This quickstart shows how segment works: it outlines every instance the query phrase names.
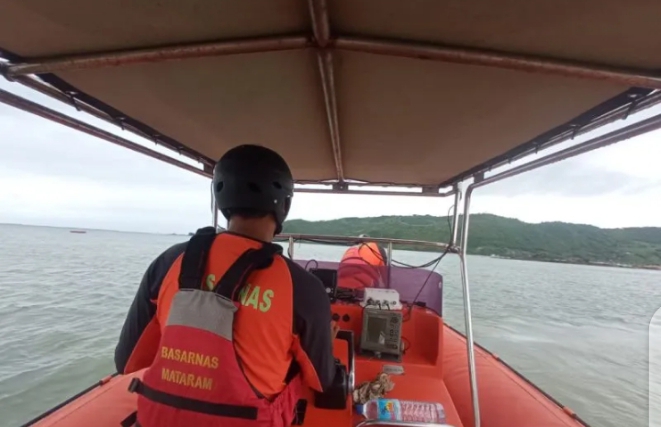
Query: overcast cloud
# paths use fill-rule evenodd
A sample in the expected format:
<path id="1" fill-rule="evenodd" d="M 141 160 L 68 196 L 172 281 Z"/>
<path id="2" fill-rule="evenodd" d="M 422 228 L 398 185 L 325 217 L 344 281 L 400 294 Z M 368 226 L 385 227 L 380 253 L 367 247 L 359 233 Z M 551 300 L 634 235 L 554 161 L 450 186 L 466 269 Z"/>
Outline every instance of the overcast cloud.
<path id="1" fill-rule="evenodd" d="M 0 222 L 170 233 L 191 231 L 210 222 L 209 181 L 191 173 L 6 106 L 0 104 Z M 661 156 L 661 131 L 640 137 L 479 189 L 474 194 L 472 212 L 487 212 L 521 219 L 528 222 L 561 221 L 592 224 L 603 227 L 661 226 L 661 170 L 658 166 Z M 290 217 L 314 220 L 354 216 L 425 214 L 445 215 L 452 200 L 408 197 L 352 196 L 299 194 L 295 198 Z M 24 88 L 0 80 L 0 87 L 80 118 L 74 110 Z M 142 142 L 139 138 L 98 120 L 87 121 L 129 139 Z M 640 117 L 646 117 L 659 112 L 656 108 Z"/>

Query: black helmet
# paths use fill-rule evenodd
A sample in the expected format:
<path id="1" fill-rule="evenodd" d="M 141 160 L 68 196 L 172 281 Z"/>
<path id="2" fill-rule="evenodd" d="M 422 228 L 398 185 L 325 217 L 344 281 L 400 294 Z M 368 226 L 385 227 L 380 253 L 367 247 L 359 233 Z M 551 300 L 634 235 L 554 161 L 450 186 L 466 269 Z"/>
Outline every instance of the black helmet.
<path id="1" fill-rule="evenodd" d="M 283 223 L 287 216 L 290 209 L 294 186 L 292 174 L 285 160 L 276 152 L 267 148 L 256 145 L 241 145 L 227 151 L 215 165 L 213 177 L 213 190 L 217 207 L 228 221 L 230 214 L 235 210 L 245 210 L 269 213 L 273 213 L 277 225 L 276 234 L 281 232 Z"/>

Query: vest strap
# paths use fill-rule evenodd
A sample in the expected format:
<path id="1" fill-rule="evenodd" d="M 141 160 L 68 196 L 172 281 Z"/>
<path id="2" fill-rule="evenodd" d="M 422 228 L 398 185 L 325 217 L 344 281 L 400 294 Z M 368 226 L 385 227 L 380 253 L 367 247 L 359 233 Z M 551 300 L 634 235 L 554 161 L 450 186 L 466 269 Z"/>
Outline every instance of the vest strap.
<path id="1" fill-rule="evenodd" d="M 218 281 L 215 287 L 214 292 L 231 300 L 236 300 L 236 290 L 242 288 L 250 275 L 253 271 L 266 268 L 271 265 L 273 258 L 276 254 L 282 254 L 283 248 L 277 244 L 265 243 L 260 249 L 250 249 L 243 253 Z"/>
<path id="2" fill-rule="evenodd" d="M 258 415 L 258 411 L 257 407 L 247 406 L 231 405 L 207 402 L 199 400 L 182 397 L 156 390 L 148 386 L 137 378 L 133 378 L 129 386 L 129 391 L 134 392 L 154 402 L 180 409 L 211 415 L 252 420 L 256 420 Z"/>
<path id="3" fill-rule="evenodd" d="M 123 420 L 120 422 L 120 426 L 123 427 L 136 427 L 137 425 L 137 411 L 135 411 L 130 414 Z"/>
<path id="4" fill-rule="evenodd" d="M 200 289 L 202 285 L 204 273 L 208 259 L 210 250 L 217 235 L 216 230 L 212 227 L 205 227 L 198 230 L 190 240 L 183 255 L 179 278 L 179 289 Z"/>

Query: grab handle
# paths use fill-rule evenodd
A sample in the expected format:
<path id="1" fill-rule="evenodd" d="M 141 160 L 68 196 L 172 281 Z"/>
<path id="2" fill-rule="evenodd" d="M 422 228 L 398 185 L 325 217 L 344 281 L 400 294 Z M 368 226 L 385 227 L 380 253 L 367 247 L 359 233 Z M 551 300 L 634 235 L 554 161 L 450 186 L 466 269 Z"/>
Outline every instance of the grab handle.
<path id="1" fill-rule="evenodd" d="M 355 351 L 354 346 L 354 335 L 353 331 L 349 330 L 341 330 L 337 332 L 336 338 L 347 341 L 348 345 L 347 347 L 348 349 L 348 368 L 347 366 L 349 376 L 348 381 L 348 386 L 349 388 L 348 393 L 350 396 L 353 392 L 355 384 L 355 376 L 354 355 Z"/>

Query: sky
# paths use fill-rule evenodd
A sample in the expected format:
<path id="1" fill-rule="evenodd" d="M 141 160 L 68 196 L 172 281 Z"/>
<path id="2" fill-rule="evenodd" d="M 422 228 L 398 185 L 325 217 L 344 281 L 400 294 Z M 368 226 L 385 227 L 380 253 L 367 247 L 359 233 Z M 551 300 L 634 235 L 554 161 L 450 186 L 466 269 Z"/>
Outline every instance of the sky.
<path id="1" fill-rule="evenodd" d="M 210 180 L 192 173 L 4 105 L 0 103 L 0 223 L 10 223 L 162 233 L 186 233 L 211 223 Z M 661 226 L 661 131 L 657 131 L 574 158 L 481 188 L 473 193 L 471 213 L 490 213 L 534 223 L 553 221 L 587 224 L 608 228 L 643 226 Z M 344 217 L 366 217 L 384 215 L 446 215 L 452 203 L 452 198 L 395 197 L 296 193 L 289 219 L 326 220 Z M 0 87 L 167 154 L 172 153 L 114 126 L 93 118 L 26 88 L 0 79 Z M 661 112 L 661 108 L 653 108 L 630 119 L 639 120 Z M 594 132 L 558 147 L 559 149 L 594 136 Z M 621 121 L 598 132 L 603 133 L 622 125 Z"/>

